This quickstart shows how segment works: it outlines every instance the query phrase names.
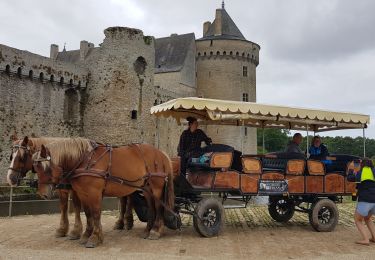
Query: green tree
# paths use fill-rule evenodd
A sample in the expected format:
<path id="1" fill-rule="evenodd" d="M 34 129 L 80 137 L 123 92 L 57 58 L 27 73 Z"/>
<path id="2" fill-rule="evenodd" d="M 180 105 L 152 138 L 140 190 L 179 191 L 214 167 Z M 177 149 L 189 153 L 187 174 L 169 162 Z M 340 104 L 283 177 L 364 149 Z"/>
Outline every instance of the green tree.
<path id="1" fill-rule="evenodd" d="M 258 152 L 263 153 L 271 152 L 275 152 L 284 150 L 288 142 L 289 138 L 288 134 L 290 134 L 289 130 L 273 129 L 269 128 L 271 129 L 257 129 L 257 138 Z M 264 152 L 262 148 L 263 140 L 263 132 L 264 131 L 265 150 Z"/>

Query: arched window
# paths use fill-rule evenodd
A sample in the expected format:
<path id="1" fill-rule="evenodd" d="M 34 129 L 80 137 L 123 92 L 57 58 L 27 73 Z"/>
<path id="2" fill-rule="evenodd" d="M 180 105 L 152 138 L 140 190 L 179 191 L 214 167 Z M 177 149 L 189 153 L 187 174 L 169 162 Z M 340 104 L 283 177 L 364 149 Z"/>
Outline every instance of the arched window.
<path id="1" fill-rule="evenodd" d="M 78 87 L 81 87 L 81 81 L 78 81 Z"/>
<path id="2" fill-rule="evenodd" d="M 211 57 L 213 54 L 212 50 L 210 53 Z"/>
<path id="3" fill-rule="evenodd" d="M 242 57 L 245 57 L 245 53 L 242 53 Z"/>
<path id="4" fill-rule="evenodd" d="M 6 74 L 10 75 L 10 65 L 6 65 L 6 66 L 5 70 Z"/>
<path id="5" fill-rule="evenodd" d="M 50 78 L 50 82 L 54 82 L 54 75 L 51 75 Z"/>
<path id="6" fill-rule="evenodd" d="M 139 56 L 136 61 L 135 61 L 133 65 L 135 72 L 139 75 L 144 75 L 145 70 L 147 66 L 147 63 L 144 57 L 140 56 Z"/>
<path id="7" fill-rule="evenodd" d="M 220 51 L 217 51 L 216 55 L 220 55 Z"/>
<path id="8" fill-rule="evenodd" d="M 39 76 L 39 79 L 42 83 L 44 79 L 44 74 L 42 71 Z"/>
<path id="9" fill-rule="evenodd" d="M 233 55 L 233 51 L 230 51 L 230 55 L 232 56 Z"/>
<path id="10" fill-rule="evenodd" d="M 206 56 L 206 52 L 204 52 L 204 56 Z"/>
<path id="11" fill-rule="evenodd" d="M 225 52 L 224 50 L 223 55 L 226 55 L 226 51 Z"/>
<path id="12" fill-rule="evenodd" d="M 73 86 L 73 79 L 70 79 L 69 84 L 71 86 Z"/>
<path id="13" fill-rule="evenodd" d="M 29 77 L 32 81 L 33 77 L 33 70 L 29 70 Z"/>
<path id="14" fill-rule="evenodd" d="M 239 52 L 236 52 L 236 56 L 239 56 Z"/>
<path id="15" fill-rule="evenodd" d="M 198 56 L 201 56 L 201 54 L 202 53 L 198 52 Z"/>
<path id="16" fill-rule="evenodd" d="M 64 78 L 62 76 L 60 79 L 60 85 L 63 85 L 64 83 Z"/>
<path id="17" fill-rule="evenodd" d="M 20 79 L 22 76 L 22 69 L 20 66 L 17 70 L 17 75 Z"/>

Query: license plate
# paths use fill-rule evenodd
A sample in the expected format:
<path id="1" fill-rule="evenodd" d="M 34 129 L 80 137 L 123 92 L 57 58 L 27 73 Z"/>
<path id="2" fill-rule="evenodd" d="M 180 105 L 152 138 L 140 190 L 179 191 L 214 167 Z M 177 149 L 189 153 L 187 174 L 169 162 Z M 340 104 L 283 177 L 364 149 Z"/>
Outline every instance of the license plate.
<path id="1" fill-rule="evenodd" d="M 286 180 L 259 180 L 259 186 L 258 193 L 261 195 L 282 195 L 286 193 L 288 193 L 288 184 Z"/>

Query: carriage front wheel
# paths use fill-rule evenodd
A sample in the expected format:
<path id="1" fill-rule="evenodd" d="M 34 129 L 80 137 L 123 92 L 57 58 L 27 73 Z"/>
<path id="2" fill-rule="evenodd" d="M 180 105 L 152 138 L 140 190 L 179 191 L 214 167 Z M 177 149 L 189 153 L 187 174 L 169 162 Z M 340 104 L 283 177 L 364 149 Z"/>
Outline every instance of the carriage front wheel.
<path id="1" fill-rule="evenodd" d="M 321 232 L 330 232 L 334 230 L 338 222 L 339 217 L 339 213 L 336 204 L 332 200 L 328 199 L 321 199 L 316 202 L 312 204 L 309 214 L 309 221 L 314 230 Z"/>
<path id="2" fill-rule="evenodd" d="M 284 223 L 289 221 L 293 216 L 295 211 L 294 203 L 292 200 L 288 200 L 283 198 L 274 198 L 270 197 L 269 201 L 268 210 L 270 215 L 275 221 Z"/>
<path id="3" fill-rule="evenodd" d="M 210 237 L 217 236 L 220 232 L 224 224 L 224 220 L 225 218 L 224 213 L 224 209 L 221 203 L 217 200 L 213 198 L 204 198 L 196 205 L 195 209 L 195 213 L 193 216 L 193 224 L 195 229 L 201 236 L 206 237 Z"/>

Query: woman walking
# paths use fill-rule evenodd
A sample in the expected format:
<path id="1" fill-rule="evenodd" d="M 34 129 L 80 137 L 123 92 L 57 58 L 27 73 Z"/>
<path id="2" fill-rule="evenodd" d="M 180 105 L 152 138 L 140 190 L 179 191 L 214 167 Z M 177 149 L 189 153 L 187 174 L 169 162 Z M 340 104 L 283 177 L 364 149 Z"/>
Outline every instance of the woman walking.
<path id="1" fill-rule="evenodd" d="M 371 160 L 367 158 L 364 158 L 361 163 L 361 168 L 359 172 L 350 171 L 347 177 L 348 181 L 357 182 L 357 192 L 358 200 L 355 215 L 355 223 L 362 237 L 363 238 L 355 243 L 363 245 L 368 245 L 372 242 L 375 243 L 375 226 L 372 220 L 372 216 L 375 215 L 375 171 L 374 166 Z M 366 226 L 370 232 L 370 238 L 367 231 Z"/>

